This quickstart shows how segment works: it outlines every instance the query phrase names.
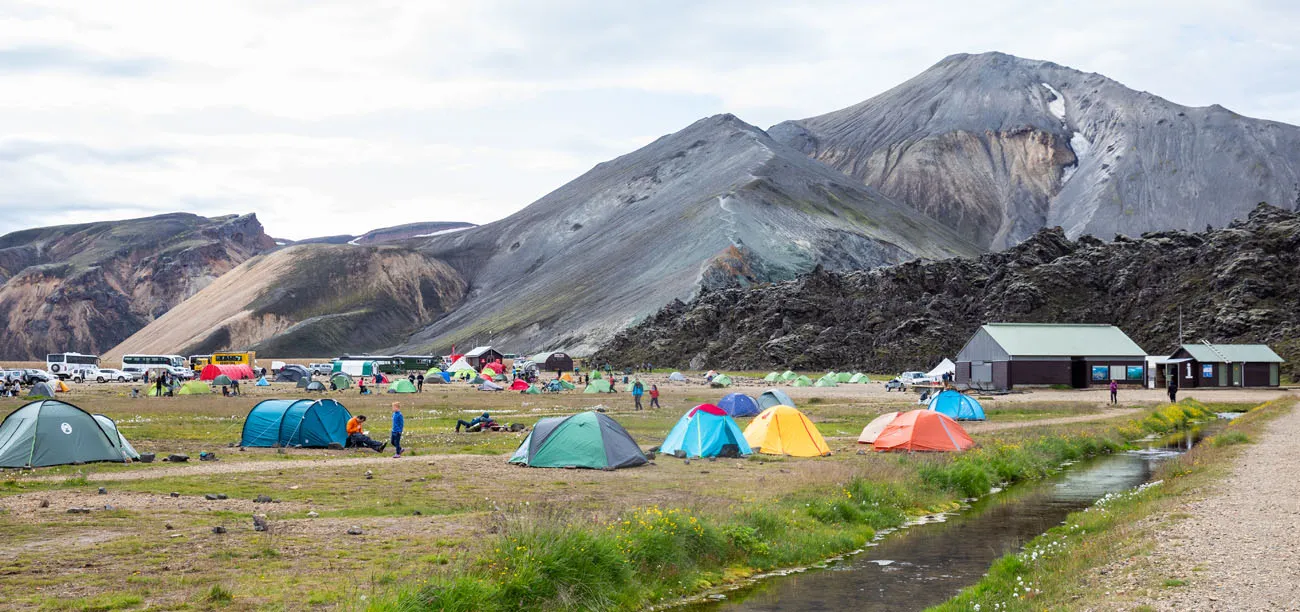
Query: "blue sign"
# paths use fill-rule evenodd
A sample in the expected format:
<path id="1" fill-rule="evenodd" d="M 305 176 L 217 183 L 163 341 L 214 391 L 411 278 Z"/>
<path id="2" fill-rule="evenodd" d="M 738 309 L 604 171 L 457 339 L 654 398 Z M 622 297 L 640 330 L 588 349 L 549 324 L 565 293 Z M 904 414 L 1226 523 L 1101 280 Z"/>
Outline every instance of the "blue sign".
<path id="1" fill-rule="evenodd" d="M 1214 374 L 1214 369 L 1212 364 L 1202 364 L 1202 377 L 1208 379 L 1213 378 Z"/>

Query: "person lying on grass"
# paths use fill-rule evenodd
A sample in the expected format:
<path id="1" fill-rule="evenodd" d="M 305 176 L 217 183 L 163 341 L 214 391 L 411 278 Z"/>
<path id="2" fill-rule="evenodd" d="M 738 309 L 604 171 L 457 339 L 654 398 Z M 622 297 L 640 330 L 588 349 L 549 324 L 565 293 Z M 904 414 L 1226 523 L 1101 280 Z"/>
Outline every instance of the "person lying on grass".
<path id="1" fill-rule="evenodd" d="M 468 431 L 474 432 L 484 430 L 492 423 L 490 415 L 487 411 L 470 421 L 458 420 L 456 427 L 456 432 L 459 433 L 462 426 L 466 427 Z"/>

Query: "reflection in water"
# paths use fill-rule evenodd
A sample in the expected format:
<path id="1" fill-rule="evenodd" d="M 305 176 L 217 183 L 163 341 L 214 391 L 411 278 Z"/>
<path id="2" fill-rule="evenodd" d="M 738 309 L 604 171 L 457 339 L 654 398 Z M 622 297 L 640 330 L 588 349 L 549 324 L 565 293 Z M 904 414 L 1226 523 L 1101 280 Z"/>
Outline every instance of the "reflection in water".
<path id="1" fill-rule="evenodd" d="M 1042 485 L 1020 487 L 976 501 L 973 508 L 944 522 L 908 529 L 889 537 L 862 554 L 820 571 L 812 571 L 766 580 L 753 587 L 730 594 L 731 601 L 702 605 L 692 609 L 718 611 L 920 610 L 951 598 L 965 587 L 978 581 L 996 558 L 1020 550 L 1024 543 L 1063 521 L 1067 514 L 1088 506 L 1107 493 L 1126 490 L 1147 481 L 1156 457 L 1133 454 L 1122 454 L 1095 460 Z"/>

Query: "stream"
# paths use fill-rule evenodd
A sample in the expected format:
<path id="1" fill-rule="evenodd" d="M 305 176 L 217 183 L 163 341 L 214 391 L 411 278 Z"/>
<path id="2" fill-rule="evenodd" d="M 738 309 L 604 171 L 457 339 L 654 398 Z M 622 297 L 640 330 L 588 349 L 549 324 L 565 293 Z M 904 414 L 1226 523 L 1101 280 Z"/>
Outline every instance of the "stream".
<path id="1" fill-rule="evenodd" d="M 753 611 L 920 610 L 944 602 L 980 580 L 994 561 L 1006 554 L 1018 551 L 1030 540 L 1062 522 L 1069 513 L 1086 508 L 1108 493 L 1125 491 L 1148 481 L 1156 464 L 1191 447 L 1200 437 L 1200 431 L 1156 441 L 1149 449 L 1106 456 L 1073 465 L 1049 480 L 1017 486 L 986 496 L 946 520 L 917 525 L 882 538 L 864 552 L 819 569 L 770 578 L 726 594 L 727 600 L 701 602 L 686 609 L 712 612 Z"/>

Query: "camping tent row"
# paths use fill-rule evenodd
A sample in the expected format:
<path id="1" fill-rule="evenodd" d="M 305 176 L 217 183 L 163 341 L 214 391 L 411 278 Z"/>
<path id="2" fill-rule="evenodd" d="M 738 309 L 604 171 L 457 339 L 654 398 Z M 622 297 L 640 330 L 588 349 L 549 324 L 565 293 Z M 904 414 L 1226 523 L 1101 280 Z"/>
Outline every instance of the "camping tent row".
<path id="1" fill-rule="evenodd" d="M 771 372 L 764 377 L 764 381 L 771 383 L 785 382 L 795 386 L 803 387 L 807 386 L 832 387 L 842 384 L 864 384 L 870 382 L 869 378 L 866 374 L 846 372 L 829 372 L 815 381 L 805 375 L 801 375 L 788 370 L 783 373 Z"/>
<path id="2" fill-rule="evenodd" d="M 124 438 L 113 421 L 104 415 L 93 415 L 74 405 L 56 400 L 40 400 L 25 405 L 7 416 L 0 424 L 0 467 L 9 468 L 40 467 L 78 463 L 105 462 L 125 462 L 131 459 L 138 459 L 139 455 Z"/>
<path id="3" fill-rule="evenodd" d="M 259 402 L 250 410 L 245 420 L 240 443 L 240 447 L 289 447 L 324 448 L 335 444 L 341 447 L 347 442 L 346 425 L 351 416 L 348 410 L 341 404 L 331 399 L 272 399 Z"/>
<path id="4" fill-rule="evenodd" d="M 38 382 L 32 385 L 28 392 L 27 397 L 32 398 L 54 398 L 56 392 L 67 392 L 71 389 L 61 380 L 56 380 L 51 382 Z"/>

